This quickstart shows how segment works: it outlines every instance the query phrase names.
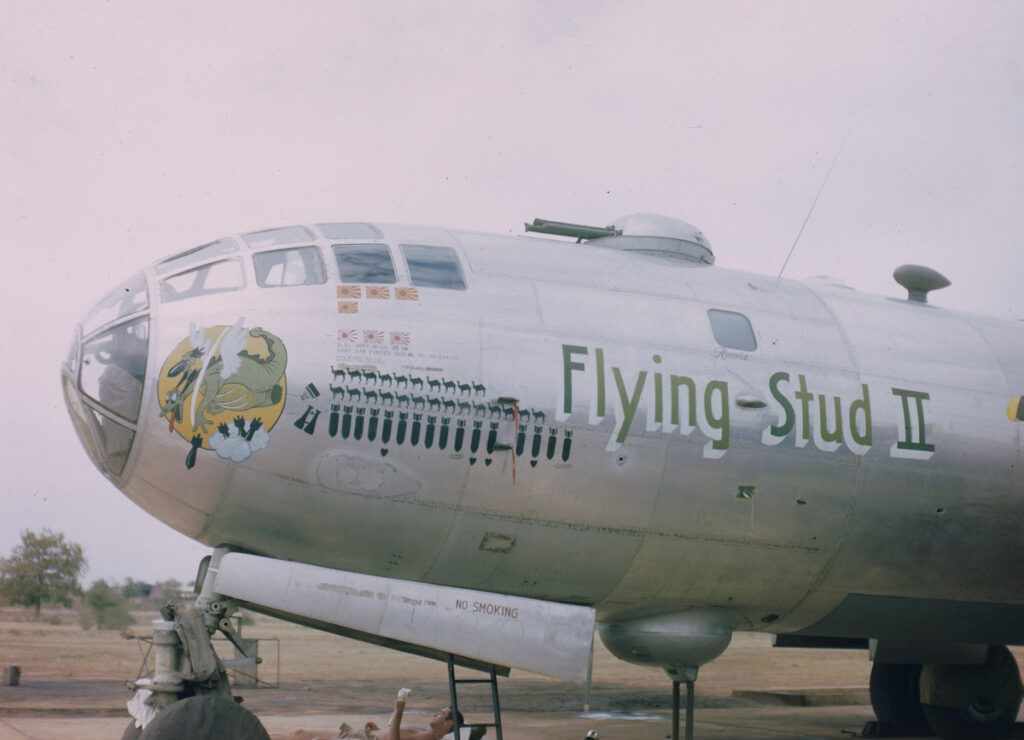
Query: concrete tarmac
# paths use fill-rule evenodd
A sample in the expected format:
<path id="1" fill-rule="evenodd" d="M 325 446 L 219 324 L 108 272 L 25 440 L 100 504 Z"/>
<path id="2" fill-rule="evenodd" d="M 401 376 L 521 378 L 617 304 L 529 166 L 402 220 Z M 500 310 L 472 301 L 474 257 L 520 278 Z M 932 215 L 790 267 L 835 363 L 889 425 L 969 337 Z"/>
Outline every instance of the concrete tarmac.
<path id="1" fill-rule="evenodd" d="M 15 687 L 0 687 L 0 740 L 118 740 L 130 721 L 123 704 L 128 695 L 123 682 L 97 681 L 39 681 Z M 845 703 L 841 695 L 834 704 L 819 705 L 820 690 L 805 692 L 813 700 L 811 706 L 795 705 L 791 696 L 755 699 L 745 695 L 699 701 L 695 711 L 695 737 L 701 740 L 803 740 L 860 737 L 865 724 L 874 719 L 871 707 L 863 703 Z M 325 706 L 338 706 L 343 683 L 326 682 L 309 685 L 282 686 L 280 690 L 238 690 L 248 708 L 257 714 L 274 740 L 285 740 L 297 730 L 314 730 L 326 740 L 337 737 L 338 727 L 344 722 L 358 728 L 370 719 L 384 727 L 390 715 L 376 711 L 359 711 L 360 704 L 343 701 L 350 708 L 340 711 L 325 711 Z M 601 740 L 656 739 L 671 738 L 671 712 L 662 707 L 629 712 L 595 711 L 590 713 L 568 710 L 502 711 L 503 737 L 512 740 L 582 740 L 589 729 L 597 731 Z M 443 686 L 427 692 L 406 711 L 405 727 L 425 727 L 435 705 L 445 705 Z M 491 721 L 481 706 L 465 712 L 468 721 Z M 1022 724 L 1013 737 L 1024 737 Z M 486 738 L 496 738 L 495 730 L 489 729 Z M 381 696 L 375 687 L 371 694 Z M 849 701 L 862 701 L 854 695 Z"/>
<path id="2" fill-rule="evenodd" d="M 503 737 L 512 740 L 582 739 L 589 730 L 596 730 L 603 740 L 671 737 L 670 693 L 619 692 L 614 696 L 598 695 L 595 712 L 583 713 L 578 695 L 561 683 L 524 681 L 507 685 L 502 697 L 505 708 L 502 714 Z M 130 694 L 122 681 L 29 680 L 16 687 L 0 686 L 0 740 L 118 740 L 130 721 L 124 705 Z M 873 714 L 863 703 L 803 707 L 763 698 L 700 696 L 695 712 L 696 738 L 730 740 L 837 738 L 856 736 Z M 352 681 L 285 682 L 275 690 L 235 689 L 247 708 L 256 713 L 275 740 L 283 740 L 297 730 L 315 730 L 325 738 L 335 738 L 342 721 L 359 728 L 369 719 L 384 727 L 390 715 L 381 711 L 391 702 L 380 698 L 390 693 L 382 684 Z M 435 680 L 415 685 L 404 725 L 410 727 L 425 726 L 433 710 L 448 703 L 446 683 Z M 490 722 L 489 702 L 467 695 L 463 709 L 468 721 Z M 495 730 L 489 729 L 487 738 L 496 738 Z M 853 700 L 864 702 L 862 694 Z"/>
<path id="3" fill-rule="evenodd" d="M 0 740 L 118 740 L 130 721 L 124 708 L 125 686 L 114 682 L 31 682 L 15 689 L 4 687 L 0 694 Z M 874 718 L 871 708 L 863 703 L 797 706 L 782 699 L 772 703 L 743 696 L 707 700 L 695 709 L 695 737 L 704 740 L 800 740 L 859 737 L 866 723 Z M 671 712 L 661 707 L 633 712 L 582 711 L 502 711 L 503 737 L 512 740 L 582 740 L 589 729 L 597 731 L 602 740 L 671 738 Z M 359 728 L 370 719 L 384 727 L 390 714 L 362 711 L 324 711 L 323 706 L 336 704 L 340 688 L 332 683 L 286 687 L 276 691 L 243 690 L 235 692 L 245 697 L 244 705 L 254 711 L 275 740 L 285 740 L 297 730 L 317 731 L 324 739 L 335 738 L 342 721 Z M 420 700 L 406 712 L 405 727 L 425 726 L 431 712 L 424 707 L 444 704 L 441 690 Z M 491 721 L 480 706 L 466 712 L 468 721 Z M 489 729 L 487 738 L 496 738 L 495 730 Z"/>
<path id="4" fill-rule="evenodd" d="M 695 737 L 704 740 L 808 740 L 814 738 L 846 738 L 858 736 L 865 723 L 873 718 L 870 707 L 856 706 L 822 707 L 761 707 L 703 709 L 695 713 Z M 663 712 L 628 715 L 504 712 L 503 717 L 503 737 L 509 740 L 582 740 L 589 729 L 597 730 L 602 740 L 655 739 L 671 738 L 671 716 Z M 118 740 L 129 722 L 128 717 L 0 716 L 0 740 Z M 339 724 L 346 722 L 357 727 L 372 719 L 383 727 L 389 715 L 345 714 L 273 714 L 259 717 L 274 738 L 284 738 L 298 729 L 322 731 L 324 738 L 336 738 Z M 403 725 L 415 727 L 426 722 L 427 714 L 420 716 L 408 714 Z M 486 737 L 497 737 L 492 728 Z"/>

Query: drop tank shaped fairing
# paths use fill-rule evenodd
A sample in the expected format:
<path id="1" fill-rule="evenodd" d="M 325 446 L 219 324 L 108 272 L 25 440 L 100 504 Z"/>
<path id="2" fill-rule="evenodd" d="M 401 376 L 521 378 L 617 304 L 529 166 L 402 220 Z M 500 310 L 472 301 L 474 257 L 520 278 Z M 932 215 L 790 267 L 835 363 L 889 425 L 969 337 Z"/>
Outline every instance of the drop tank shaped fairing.
<path id="1" fill-rule="evenodd" d="M 603 642 L 610 652 L 621 660 L 641 665 L 660 667 L 673 671 L 699 667 L 717 658 L 729 645 L 732 635 L 732 621 L 728 614 L 710 610 L 693 610 L 599 625 L 599 633 Z"/>

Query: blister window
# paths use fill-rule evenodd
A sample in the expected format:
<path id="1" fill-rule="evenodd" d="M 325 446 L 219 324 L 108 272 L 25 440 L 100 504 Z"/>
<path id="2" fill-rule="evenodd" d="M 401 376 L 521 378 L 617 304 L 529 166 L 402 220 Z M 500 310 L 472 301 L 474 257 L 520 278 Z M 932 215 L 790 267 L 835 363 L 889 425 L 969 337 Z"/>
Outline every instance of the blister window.
<path id="1" fill-rule="evenodd" d="M 719 345 L 727 348 L 745 351 L 753 351 L 757 349 L 757 341 L 752 327 L 748 318 L 740 313 L 715 309 L 709 309 L 708 315 L 714 338 Z"/>

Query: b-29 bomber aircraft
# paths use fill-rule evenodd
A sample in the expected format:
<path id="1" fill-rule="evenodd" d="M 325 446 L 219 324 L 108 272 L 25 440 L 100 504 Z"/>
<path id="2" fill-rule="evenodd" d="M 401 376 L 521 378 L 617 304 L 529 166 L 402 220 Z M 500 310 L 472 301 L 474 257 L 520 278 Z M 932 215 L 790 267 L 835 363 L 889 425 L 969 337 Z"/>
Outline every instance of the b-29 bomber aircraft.
<path id="1" fill-rule="evenodd" d="M 227 237 L 150 264 L 105 297 L 81 321 L 61 374 L 67 405 L 83 445 L 104 475 L 136 504 L 179 531 L 215 549 L 203 565 L 197 599 L 154 623 L 157 674 L 137 684 L 144 723 L 166 724 L 176 705 L 230 692 L 207 638 L 239 607 L 471 667 L 522 668 L 570 680 L 584 677 L 596 627 L 608 650 L 623 660 L 661 668 L 691 689 L 699 667 L 723 653 L 735 631 L 770 631 L 779 646 L 861 647 L 872 652 L 871 694 L 881 730 L 893 734 L 933 731 L 946 738 L 1004 737 L 1016 717 L 1022 694 L 1018 668 L 1006 646 L 1024 644 L 1024 554 L 1020 424 L 1024 416 L 1024 331 L 1020 323 L 958 313 L 929 304 L 928 293 L 949 283 L 933 269 L 905 264 L 894 273 L 907 298 L 867 296 L 832 280 L 795 281 L 717 268 L 708 240 L 691 224 L 640 213 L 599 228 L 537 219 L 522 236 L 490 235 L 442 228 L 354 222 L 282 227 Z"/>

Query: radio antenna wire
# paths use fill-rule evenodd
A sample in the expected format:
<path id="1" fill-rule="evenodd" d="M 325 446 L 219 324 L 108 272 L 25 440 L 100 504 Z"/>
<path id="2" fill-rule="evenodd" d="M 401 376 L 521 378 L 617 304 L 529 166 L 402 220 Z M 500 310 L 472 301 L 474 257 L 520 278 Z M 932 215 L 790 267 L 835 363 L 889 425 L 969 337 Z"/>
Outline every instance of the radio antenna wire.
<path id="1" fill-rule="evenodd" d="M 836 153 L 819 189 L 797 234 L 777 277 L 777 283 L 781 281 L 781 277 L 792 255 L 820 197 L 828 181 L 849 136 L 849 128 Z"/>

